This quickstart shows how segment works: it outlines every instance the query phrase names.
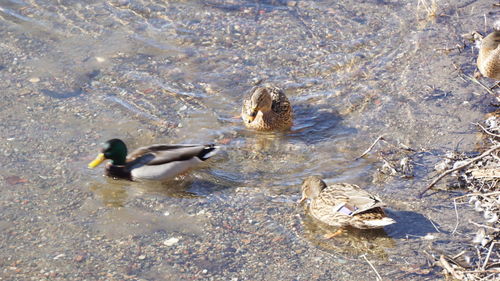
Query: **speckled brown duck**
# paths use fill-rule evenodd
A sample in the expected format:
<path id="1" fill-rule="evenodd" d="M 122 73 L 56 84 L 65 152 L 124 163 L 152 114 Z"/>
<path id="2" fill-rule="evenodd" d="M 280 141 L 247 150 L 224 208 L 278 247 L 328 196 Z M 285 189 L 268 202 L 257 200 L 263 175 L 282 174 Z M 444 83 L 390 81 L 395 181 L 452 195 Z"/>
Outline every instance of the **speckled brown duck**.
<path id="1" fill-rule="evenodd" d="M 494 31 L 484 38 L 482 40 L 480 44 L 480 48 L 478 57 L 477 62 L 477 66 L 482 75 L 493 79 L 500 80 L 500 31 L 496 25 L 495 31 Z"/>
<path id="2" fill-rule="evenodd" d="M 242 118 L 246 127 L 252 129 L 262 131 L 277 131 L 290 129 L 293 123 L 293 115 L 290 103 L 284 92 L 280 88 L 269 85 L 254 87 L 251 91 L 248 98 L 243 101 L 242 114 Z"/>
<path id="3" fill-rule="evenodd" d="M 302 188 L 302 198 L 300 202 L 310 198 L 309 212 L 312 217 L 322 222 L 331 226 L 340 227 L 339 231 L 324 236 L 330 238 L 339 234 L 343 231 L 343 227 L 350 226 L 361 229 L 377 229 L 395 223 L 394 219 L 388 218 L 382 208 L 386 205 L 376 196 L 362 189 L 357 185 L 345 183 L 339 183 L 328 186 L 319 176 L 310 176 L 303 181 Z"/>
<path id="4" fill-rule="evenodd" d="M 104 143 L 101 150 L 96 159 L 89 163 L 88 167 L 93 168 L 97 166 L 107 159 L 111 161 L 105 165 L 105 175 L 115 178 L 119 178 L 131 180 L 147 180 L 162 181 L 174 177 L 203 162 L 213 156 L 218 152 L 218 147 L 212 144 L 204 145 L 161 144 L 157 144 L 138 148 L 128 155 L 125 143 L 119 139 L 111 139 Z"/>

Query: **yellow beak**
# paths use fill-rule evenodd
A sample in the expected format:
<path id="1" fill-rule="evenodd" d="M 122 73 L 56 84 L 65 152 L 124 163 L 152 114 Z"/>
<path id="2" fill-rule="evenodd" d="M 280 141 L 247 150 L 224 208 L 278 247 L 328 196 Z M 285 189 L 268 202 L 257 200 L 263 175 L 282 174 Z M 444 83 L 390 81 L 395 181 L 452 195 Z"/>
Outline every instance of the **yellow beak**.
<path id="1" fill-rule="evenodd" d="M 91 162 L 88 164 L 88 168 L 93 168 L 101 164 L 105 159 L 104 155 L 103 153 L 99 153 L 97 157 Z"/>
<path id="2" fill-rule="evenodd" d="M 252 110 L 250 114 L 248 114 L 248 119 L 249 123 L 252 122 L 253 122 L 257 115 L 258 111 L 256 108 Z"/>

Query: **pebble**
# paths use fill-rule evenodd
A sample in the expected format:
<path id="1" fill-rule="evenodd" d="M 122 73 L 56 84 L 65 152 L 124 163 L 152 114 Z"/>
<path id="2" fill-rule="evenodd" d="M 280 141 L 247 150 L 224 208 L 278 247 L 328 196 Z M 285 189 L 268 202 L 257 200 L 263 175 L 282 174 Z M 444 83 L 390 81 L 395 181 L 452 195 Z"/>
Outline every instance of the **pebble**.
<path id="1" fill-rule="evenodd" d="M 176 237 L 171 237 L 173 238 L 170 238 L 164 241 L 163 244 L 166 246 L 172 246 L 179 242 L 180 239 Z"/>
<path id="2" fill-rule="evenodd" d="M 83 261 L 85 257 L 82 255 L 77 255 L 76 257 L 75 255 L 74 261 L 77 262 L 81 262 Z"/>
<path id="3" fill-rule="evenodd" d="M 66 256 L 64 255 L 66 254 L 60 254 L 56 256 L 52 259 L 56 260 L 59 259 Z"/>
<path id="4" fill-rule="evenodd" d="M 437 237 L 433 235 L 429 233 L 423 237 L 422 238 L 422 239 L 427 240 L 432 240 L 436 238 Z"/>
<path id="5" fill-rule="evenodd" d="M 41 79 L 37 77 L 33 77 L 29 79 L 29 82 L 34 83 L 38 83 L 40 80 Z"/>
<path id="6" fill-rule="evenodd" d="M 481 242 L 484 238 L 486 234 L 485 230 L 484 228 L 480 228 L 477 232 L 476 235 L 473 240 L 472 243 L 478 244 L 481 243 Z"/>
<path id="7" fill-rule="evenodd" d="M 141 255 L 139 256 L 138 257 L 139 260 L 143 260 L 147 257 L 145 255 Z"/>

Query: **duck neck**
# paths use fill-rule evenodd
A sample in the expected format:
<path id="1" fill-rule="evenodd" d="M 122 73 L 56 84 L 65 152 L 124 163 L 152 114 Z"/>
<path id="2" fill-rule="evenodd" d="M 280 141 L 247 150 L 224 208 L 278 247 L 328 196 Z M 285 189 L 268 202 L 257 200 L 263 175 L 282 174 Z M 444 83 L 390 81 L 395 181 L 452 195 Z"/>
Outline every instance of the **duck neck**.
<path id="1" fill-rule="evenodd" d="M 117 165 L 125 165 L 126 163 L 126 155 L 118 155 L 111 159 L 111 164 L 116 166 Z"/>

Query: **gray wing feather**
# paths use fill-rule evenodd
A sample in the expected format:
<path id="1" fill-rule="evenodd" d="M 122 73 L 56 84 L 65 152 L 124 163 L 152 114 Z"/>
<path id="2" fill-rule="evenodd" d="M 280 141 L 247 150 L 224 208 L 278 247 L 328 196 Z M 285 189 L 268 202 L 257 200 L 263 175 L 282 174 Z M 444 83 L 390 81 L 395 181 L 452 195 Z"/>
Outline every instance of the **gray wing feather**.
<path id="1" fill-rule="evenodd" d="M 159 144 L 161 145 L 156 145 L 141 147 L 133 151 L 128 157 L 131 161 L 131 165 L 160 165 L 168 163 L 175 161 L 179 161 L 188 160 L 192 158 L 197 157 L 202 150 L 207 146 L 203 145 L 167 145 Z"/>
<path id="2" fill-rule="evenodd" d="M 356 207 L 358 209 L 352 214 L 355 214 L 378 207 L 384 207 L 385 205 L 378 197 L 362 189 L 358 185 L 341 183 L 329 186 L 322 194 L 322 198 L 324 202 L 331 202 L 331 205 L 334 206 L 342 202 Z"/>

